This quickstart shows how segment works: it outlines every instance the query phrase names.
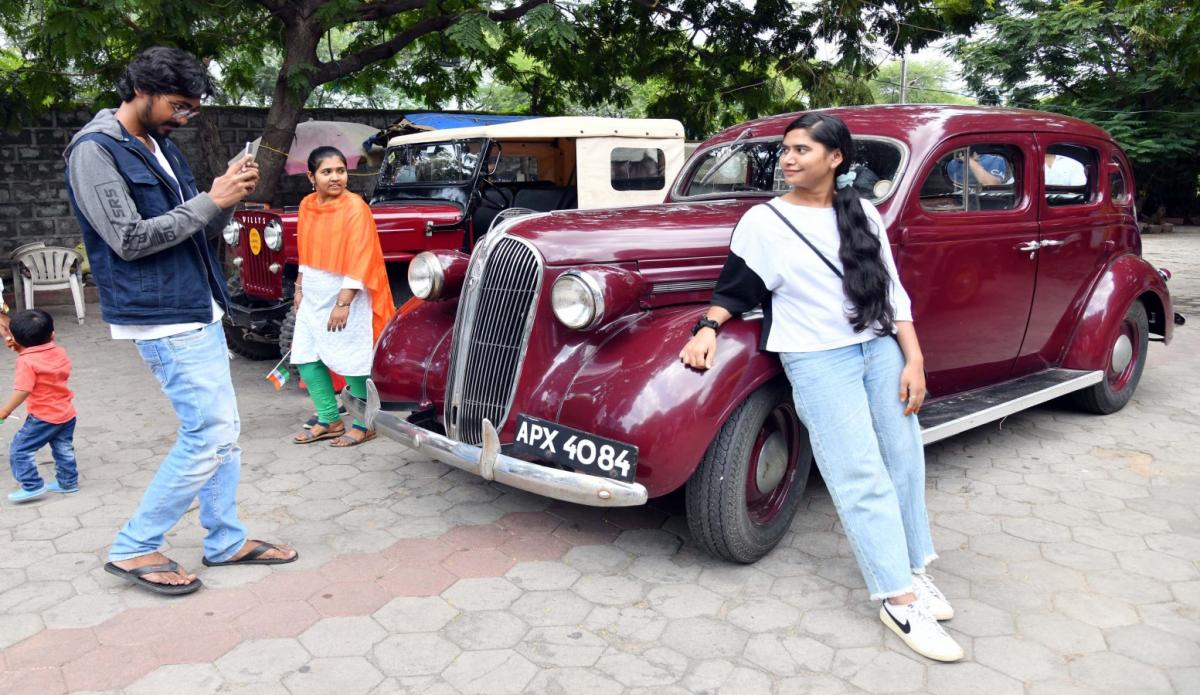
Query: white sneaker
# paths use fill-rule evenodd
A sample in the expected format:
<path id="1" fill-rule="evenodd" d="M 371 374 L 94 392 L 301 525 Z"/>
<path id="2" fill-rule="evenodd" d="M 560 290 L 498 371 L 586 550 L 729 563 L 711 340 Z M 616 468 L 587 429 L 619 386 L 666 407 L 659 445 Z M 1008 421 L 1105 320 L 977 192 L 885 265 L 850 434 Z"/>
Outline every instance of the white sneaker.
<path id="1" fill-rule="evenodd" d="M 925 604 L 934 618 L 940 621 L 949 620 L 954 617 L 954 610 L 942 592 L 938 589 L 930 575 L 922 573 L 923 574 L 913 574 L 913 590 L 919 601 Z"/>
<path id="2" fill-rule="evenodd" d="M 960 645 L 943 629 L 924 604 L 918 601 L 905 605 L 890 604 L 885 600 L 880 609 L 879 615 L 881 620 L 914 651 L 930 659 L 945 662 L 957 661 L 963 658 L 964 653 Z"/>

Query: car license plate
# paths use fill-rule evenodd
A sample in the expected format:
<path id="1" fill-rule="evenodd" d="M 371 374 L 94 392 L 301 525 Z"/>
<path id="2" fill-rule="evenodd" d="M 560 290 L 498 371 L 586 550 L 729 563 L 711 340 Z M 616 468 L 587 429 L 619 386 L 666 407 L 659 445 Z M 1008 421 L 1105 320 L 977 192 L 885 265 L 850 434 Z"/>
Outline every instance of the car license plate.
<path id="1" fill-rule="evenodd" d="M 577 472 L 629 482 L 634 482 L 638 451 L 637 447 L 523 414 L 518 414 L 516 422 L 516 436 L 513 448 L 514 452 L 531 456 L 558 464 Z"/>

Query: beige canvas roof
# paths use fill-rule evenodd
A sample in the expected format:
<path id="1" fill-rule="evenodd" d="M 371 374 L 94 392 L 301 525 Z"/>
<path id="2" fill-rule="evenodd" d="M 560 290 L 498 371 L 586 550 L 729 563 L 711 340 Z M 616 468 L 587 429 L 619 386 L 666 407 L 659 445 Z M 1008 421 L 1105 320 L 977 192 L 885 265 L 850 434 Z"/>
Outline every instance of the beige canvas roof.
<path id="1" fill-rule="evenodd" d="M 520 139 L 586 138 L 601 137 L 636 138 L 683 138 L 684 132 L 682 124 L 675 119 L 629 119 L 594 117 L 545 117 L 485 126 L 434 130 L 395 137 L 389 141 L 389 146 L 477 138 Z"/>

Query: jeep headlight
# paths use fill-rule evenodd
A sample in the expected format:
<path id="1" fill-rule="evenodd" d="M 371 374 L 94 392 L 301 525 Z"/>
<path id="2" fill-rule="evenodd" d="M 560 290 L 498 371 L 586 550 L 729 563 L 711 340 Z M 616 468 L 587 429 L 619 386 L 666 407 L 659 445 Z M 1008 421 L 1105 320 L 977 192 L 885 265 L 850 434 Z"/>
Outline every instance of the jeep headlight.
<path id="1" fill-rule="evenodd" d="M 603 292 L 596 280 L 587 273 L 572 270 L 564 273 L 557 278 L 552 287 L 551 300 L 553 312 L 558 320 L 567 327 L 576 330 L 587 330 L 595 327 L 604 315 L 604 305 Z"/>
<path id="2" fill-rule="evenodd" d="M 236 246 L 239 244 L 242 230 L 242 224 L 236 219 L 232 219 L 223 229 L 222 234 L 225 242 L 231 246 Z"/>
<path id="3" fill-rule="evenodd" d="M 423 300 L 433 300 L 439 298 L 443 290 L 445 275 L 439 258 L 431 252 L 422 252 L 413 258 L 409 265 L 407 274 L 409 285 L 413 295 Z"/>
<path id="4" fill-rule="evenodd" d="M 263 234 L 263 239 L 268 248 L 274 251 L 281 250 L 283 243 L 283 231 L 282 226 L 278 220 L 272 220 L 264 227 Z"/>

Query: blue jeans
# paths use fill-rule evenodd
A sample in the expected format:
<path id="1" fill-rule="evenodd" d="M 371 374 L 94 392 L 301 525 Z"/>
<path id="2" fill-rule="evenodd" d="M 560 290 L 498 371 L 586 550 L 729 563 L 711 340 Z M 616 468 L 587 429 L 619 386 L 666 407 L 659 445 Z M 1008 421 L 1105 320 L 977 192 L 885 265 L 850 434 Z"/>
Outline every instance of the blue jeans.
<path id="1" fill-rule="evenodd" d="M 236 513 L 236 490 L 240 479 L 239 416 L 230 374 L 228 354 L 222 327 L 218 321 L 207 327 L 164 338 L 134 341 L 141 355 L 154 374 L 180 422 L 177 440 L 159 467 L 132 518 L 119 530 L 109 554 L 110 561 L 121 561 L 158 551 L 163 544 L 164 534 L 177 523 L 198 495 L 200 522 L 207 531 L 204 543 L 205 558 L 221 562 L 233 556 L 245 542 L 247 534 Z"/>
<path id="2" fill-rule="evenodd" d="M 60 424 L 46 422 L 32 415 L 27 415 L 23 425 L 13 438 L 10 448 L 10 464 L 14 477 L 26 491 L 38 490 L 45 483 L 36 469 L 35 453 L 49 442 L 55 464 L 55 476 L 60 486 L 66 489 L 74 488 L 79 481 L 73 441 L 76 418 Z"/>
<path id="3" fill-rule="evenodd" d="M 808 430 L 815 457 L 873 600 L 902 595 L 912 590 L 912 572 L 923 572 L 926 564 L 936 558 L 925 505 L 925 467 L 918 417 L 904 415 L 905 404 L 899 400 L 899 377 L 905 361 L 896 341 L 886 336 L 857 345 L 809 353 L 786 353 L 779 355 L 791 384 L 798 415 Z"/>

